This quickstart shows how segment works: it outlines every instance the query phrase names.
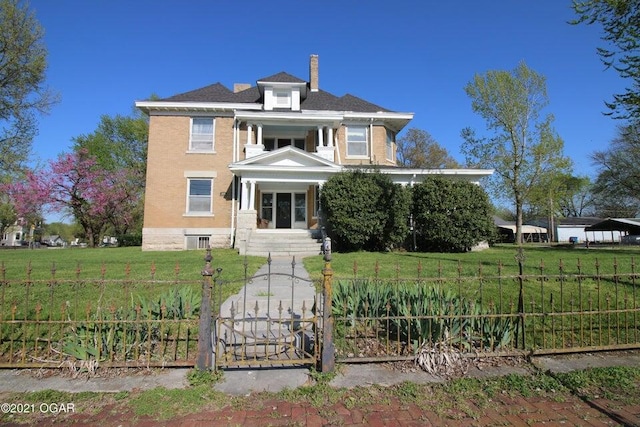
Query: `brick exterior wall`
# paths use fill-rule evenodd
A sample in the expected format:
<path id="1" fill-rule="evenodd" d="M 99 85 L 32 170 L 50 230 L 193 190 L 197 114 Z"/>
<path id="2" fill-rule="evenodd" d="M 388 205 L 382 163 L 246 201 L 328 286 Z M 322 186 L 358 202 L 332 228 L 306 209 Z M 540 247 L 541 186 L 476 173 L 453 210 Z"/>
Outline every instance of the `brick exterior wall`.
<path id="1" fill-rule="evenodd" d="M 384 126 L 373 124 L 373 151 L 368 158 L 347 158 L 346 126 L 341 126 L 337 131 L 338 142 L 337 146 L 340 160 L 342 165 L 361 165 L 366 166 L 372 164 L 390 166 L 395 166 L 396 164 L 395 160 L 387 160 L 386 155 L 386 129 Z M 395 145 L 394 143 L 393 152 L 395 158 Z M 369 134 L 369 126 L 367 125 L 368 132 Z M 336 162 L 338 162 L 338 158 L 336 158 Z"/>
<path id="2" fill-rule="evenodd" d="M 212 242 L 217 241 L 216 245 L 229 246 L 229 238 L 223 239 L 221 237 L 229 234 L 231 225 L 231 191 L 232 175 L 227 166 L 232 160 L 233 138 L 233 119 L 226 117 L 215 117 L 215 153 L 189 153 L 190 116 L 151 115 L 150 120 L 149 136 L 148 163 L 144 217 L 143 249 L 184 249 L 185 235 L 216 235 Z M 213 189 L 213 216 L 186 216 L 188 171 L 209 172 L 214 176 Z"/>
<path id="3" fill-rule="evenodd" d="M 215 150 L 211 153 L 189 153 L 189 141 L 191 117 L 187 115 L 152 114 L 150 118 L 148 164 L 144 217 L 143 250 L 181 250 L 186 249 L 186 235 L 209 235 L 211 247 L 229 247 L 233 245 L 232 226 L 232 184 L 233 176 L 227 167 L 233 160 L 233 117 L 215 117 Z M 213 215 L 201 216 L 186 215 L 187 191 L 189 172 L 197 172 L 199 177 L 209 171 L 214 178 L 213 189 Z M 378 125 L 373 125 L 373 153 L 366 159 L 349 159 L 346 155 L 346 136 L 345 125 L 335 130 L 337 139 L 335 163 L 347 165 L 395 165 L 386 158 L 386 127 Z M 313 185 L 307 191 L 308 228 L 317 228 L 317 221 L 313 216 Z M 246 158 L 243 148 L 247 141 L 246 123 L 238 129 L 238 139 L 240 147 L 239 160 Z M 307 151 L 314 152 L 317 139 L 317 129 L 312 127 L 307 134 L 305 146 Z M 256 209 L 260 210 L 260 197 L 256 194 Z M 258 133 L 254 125 L 253 132 L 253 143 Z"/>

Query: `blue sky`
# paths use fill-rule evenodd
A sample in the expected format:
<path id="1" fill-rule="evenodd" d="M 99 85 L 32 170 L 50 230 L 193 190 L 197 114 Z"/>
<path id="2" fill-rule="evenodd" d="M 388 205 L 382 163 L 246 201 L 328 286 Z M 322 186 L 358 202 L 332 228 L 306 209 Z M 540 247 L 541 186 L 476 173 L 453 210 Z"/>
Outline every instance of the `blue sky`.
<path id="1" fill-rule="evenodd" d="M 416 113 L 409 126 L 426 130 L 458 160 L 462 160 L 460 130 L 468 125 L 483 135 L 486 123 L 471 110 L 471 103 L 463 88 L 477 74 L 492 70 L 513 70 L 521 60 L 546 78 L 550 104 L 547 111 L 555 116 L 554 128 L 565 141 L 565 153 L 574 160 L 576 175 L 596 175 L 588 156 L 596 150 L 605 149 L 615 133 L 618 122 L 604 115 L 604 101 L 623 89 L 624 83 L 613 70 L 605 71 L 595 51 L 600 44 L 600 27 L 567 24 L 574 16 L 570 0 L 420 1 L 313 1 L 109 0 L 31 0 L 30 5 L 45 31 L 45 41 L 49 54 L 48 85 L 60 94 L 62 101 L 40 120 L 39 133 L 33 144 L 37 160 L 44 161 L 70 149 L 72 138 L 95 131 L 101 115 L 131 114 L 134 102 L 154 94 L 165 97 L 219 82 L 232 89 L 234 83 L 251 83 L 282 70 L 307 80 L 309 54 L 319 54 L 319 87 L 338 96 L 350 93 L 391 110 Z"/>

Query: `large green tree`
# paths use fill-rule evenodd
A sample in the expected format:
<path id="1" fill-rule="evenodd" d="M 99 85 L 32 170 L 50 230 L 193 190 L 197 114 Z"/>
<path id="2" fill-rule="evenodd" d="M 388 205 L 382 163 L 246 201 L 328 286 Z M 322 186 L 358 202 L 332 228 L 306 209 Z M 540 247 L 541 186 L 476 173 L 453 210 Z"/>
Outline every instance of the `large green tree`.
<path id="1" fill-rule="evenodd" d="M 125 169 L 135 170 L 143 186 L 146 172 L 148 129 L 148 118 L 140 112 L 134 110 L 130 116 L 120 115 L 111 116 L 105 115 L 101 116 L 97 129 L 91 133 L 73 138 L 75 152 L 83 149 L 96 158 L 97 164 L 109 171 L 115 171 Z"/>
<path id="2" fill-rule="evenodd" d="M 5 178 L 20 171 L 30 152 L 32 140 L 37 132 L 36 116 L 40 113 L 46 113 L 57 98 L 45 85 L 47 62 L 47 52 L 43 40 L 43 31 L 33 13 L 18 0 L 0 0 L 0 174 Z"/>
<path id="3" fill-rule="evenodd" d="M 631 83 L 623 93 L 613 95 L 613 101 L 606 103 L 615 117 L 640 120 L 640 0 L 572 0 L 572 6 L 578 17 L 573 23 L 600 24 L 603 30 L 602 39 L 605 43 L 604 47 L 597 48 L 598 54 L 606 67 L 615 69 L 619 75 Z"/>
<path id="4" fill-rule="evenodd" d="M 540 116 L 548 103 L 545 78 L 528 67 L 525 63 L 521 62 L 513 71 L 489 71 L 483 75 L 477 73 L 464 89 L 471 99 L 473 111 L 485 119 L 489 137 L 478 137 L 473 129 L 467 128 L 463 129 L 462 136 L 465 141 L 462 150 L 470 166 L 492 168 L 496 171 L 492 188 L 498 198 L 511 200 L 516 210 L 516 243 L 522 243 L 523 206 L 528 200 L 531 190 L 547 176 L 569 168 L 570 160 L 563 155 L 564 143 L 552 127 L 553 115 Z"/>
<path id="5" fill-rule="evenodd" d="M 635 216 L 640 210 L 640 124 L 629 124 L 618 127 L 618 133 L 606 150 L 596 152 L 591 156 L 594 164 L 598 169 L 598 173 L 593 189 L 599 214 L 608 217 L 622 216 L 626 217 Z"/>
<path id="6" fill-rule="evenodd" d="M 430 168 L 434 169 L 449 168 L 458 168 L 459 165 L 446 149 L 439 144 L 429 133 L 423 130 L 415 128 L 411 128 L 401 137 L 396 141 L 397 147 L 397 155 L 398 165 L 403 167 L 418 168 Z"/>
<path id="7" fill-rule="evenodd" d="M 147 155 L 148 127 L 148 118 L 139 111 L 134 111 L 130 116 L 121 115 L 111 116 L 103 115 L 97 128 L 94 132 L 86 135 L 81 135 L 73 139 L 75 152 L 85 151 L 90 155 L 94 157 L 98 166 L 107 171 L 114 173 L 126 172 L 126 180 L 121 183 L 127 187 L 123 189 L 129 196 L 120 208 L 127 212 L 126 216 L 119 214 L 112 216 L 109 221 L 113 229 L 112 233 L 119 235 L 132 232 L 137 233 L 141 231 L 142 227 L 144 196 Z M 129 218 L 128 222 L 122 219 Z"/>

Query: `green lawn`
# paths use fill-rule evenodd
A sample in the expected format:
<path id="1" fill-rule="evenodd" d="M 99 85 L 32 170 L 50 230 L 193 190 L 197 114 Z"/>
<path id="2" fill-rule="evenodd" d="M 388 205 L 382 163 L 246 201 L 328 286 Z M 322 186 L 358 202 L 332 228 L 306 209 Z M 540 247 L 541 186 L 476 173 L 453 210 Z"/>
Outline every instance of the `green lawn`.
<path id="1" fill-rule="evenodd" d="M 379 278 L 401 278 L 410 279 L 419 277 L 424 278 L 467 276 L 494 276 L 498 275 L 500 263 L 502 266 L 501 275 L 518 275 L 518 264 L 516 260 L 517 247 L 513 245 L 499 245 L 483 251 L 464 253 L 424 253 L 402 252 L 370 253 L 366 252 L 333 253 L 331 264 L 335 278 L 353 278 L 355 268 L 358 277 L 375 277 L 377 263 Z M 601 274 L 613 274 L 615 262 L 618 266 L 618 273 L 631 273 L 633 262 L 637 263 L 634 271 L 639 272 L 640 247 L 593 248 L 587 249 L 581 246 L 565 246 L 547 247 L 532 245 L 524 245 L 524 274 L 559 274 L 559 267 L 562 262 L 565 274 L 577 274 L 580 263 L 582 274 L 596 275 L 596 262 L 600 265 L 599 270 Z M 305 269 L 316 279 L 321 278 L 324 262 L 321 256 L 304 258 Z"/>
<path id="2" fill-rule="evenodd" d="M 372 325 L 377 331 L 376 335 L 395 332 L 388 328 L 395 320 L 387 314 L 413 309 L 411 316 L 397 321 L 402 325 L 432 321 L 415 306 L 428 304 L 418 291 L 412 301 L 390 296 L 397 295 L 393 289 L 414 291 L 418 287 L 431 288 L 437 286 L 457 300 L 479 303 L 482 310 L 513 320 L 519 311 L 520 295 L 519 265 L 516 259 L 517 249 L 514 245 L 500 245 L 484 251 L 458 254 L 392 252 L 386 253 L 365 253 L 333 254 L 331 265 L 333 272 L 333 294 L 336 329 L 349 327 L 356 354 L 366 352 Z M 553 247 L 526 245 L 524 251 L 522 294 L 522 308 L 527 315 L 527 348 L 557 348 L 629 344 L 638 342 L 640 331 L 638 324 L 640 320 L 640 278 L 637 264 L 640 248 L 591 248 L 563 246 Z M 321 279 L 324 263 L 321 257 L 305 258 L 305 266 L 314 278 Z M 434 300 L 433 307 L 440 306 Z M 456 312 L 454 318 L 463 314 Z"/>
<path id="3" fill-rule="evenodd" d="M 87 359 L 87 352 L 100 352 L 100 360 L 143 360 L 146 356 L 150 361 L 188 359 L 194 355 L 197 342 L 197 315 L 201 300 L 205 251 L 144 252 L 139 248 L 97 248 L 93 249 L 10 249 L 0 250 L 0 362 L 23 363 L 46 360 L 50 363 L 62 363 L 68 353 L 80 359 Z M 234 250 L 213 250 L 212 266 L 216 275 L 225 280 L 225 284 L 215 287 L 213 306 L 240 291 L 245 274 L 252 276 L 266 260 L 260 257 L 239 257 Z"/>
<path id="4" fill-rule="evenodd" d="M 101 309 L 106 310 L 134 307 L 141 299 L 156 300 L 172 290 L 189 288 L 193 293 L 194 298 L 199 300 L 203 278 L 201 273 L 205 265 L 204 257 L 207 251 L 177 251 L 149 252 L 133 247 L 128 248 L 0 250 L 0 308 L 5 319 L 11 318 L 12 305 L 16 310 L 16 319 L 35 318 L 37 313 L 40 319 L 47 319 L 51 313 L 54 318 L 60 318 L 63 312 L 77 319 L 88 317 L 84 313 Z M 212 250 L 212 266 L 215 270 L 220 268 L 220 278 L 235 281 L 217 290 L 215 296 L 224 300 L 241 289 L 246 264 L 247 275 L 252 275 L 266 260 L 261 257 L 240 257 L 233 249 Z"/>
<path id="5" fill-rule="evenodd" d="M 126 278 L 148 280 L 152 278 L 152 271 L 155 270 L 154 280 L 199 280 L 205 264 L 204 257 L 207 252 L 203 250 L 191 251 L 143 251 L 138 247 L 125 247 L 127 248 L 39 249 L 32 250 L 26 249 L 12 250 L 8 249 L 0 250 L 0 271 L 4 268 L 7 280 L 26 279 L 28 266 L 31 265 L 31 278 L 35 280 L 51 280 L 52 270 L 55 266 L 55 279 L 61 279 L 99 279 L 104 274 L 105 279 L 122 279 Z M 216 249 L 212 251 L 213 258 L 212 265 L 214 269 L 221 268 L 223 277 L 228 278 L 243 277 L 245 257 L 238 256 L 236 251 L 229 249 Z M 247 257 L 249 275 L 253 273 L 267 260 L 261 257 Z"/>
<path id="6" fill-rule="evenodd" d="M 194 300 L 199 300 L 205 251 L 144 252 L 139 248 L 100 248 L 96 249 L 74 249 L 0 250 L 0 311 L 4 319 L 86 319 L 98 311 L 114 313 L 121 308 L 131 310 L 142 300 L 159 302 L 169 291 L 190 289 Z M 599 328 L 613 323 L 636 335 L 637 308 L 640 304 L 636 260 L 640 254 L 640 248 L 601 248 L 524 246 L 524 273 L 531 276 L 524 281 L 524 308 L 527 313 L 561 313 L 557 321 L 541 317 L 536 327 L 541 329 L 554 328 L 560 322 L 580 322 L 580 334 L 597 319 Z M 392 252 L 384 253 L 334 253 L 331 264 L 335 281 L 357 278 L 403 279 L 408 284 L 419 278 L 426 283 L 434 283 L 433 278 L 439 279 L 458 296 L 481 303 L 500 313 L 515 313 L 518 309 L 518 268 L 516 246 L 502 245 L 484 251 L 458 254 Z M 214 301 L 222 301 L 239 290 L 246 270 L 250 277 L 267 259 L 259 257 L 240 257 L 233 249 L 212 250 L 214 270 L 220 268 L 220 275 L 227 283 L 214 291 Z M 321 255 L 303 259 L 305 267 L 312 277 L 319 283 L 325 264 Z M 632 309 L 608 316 L 603 324 L 600 318 L 580 317 L 562 313 Z"/>

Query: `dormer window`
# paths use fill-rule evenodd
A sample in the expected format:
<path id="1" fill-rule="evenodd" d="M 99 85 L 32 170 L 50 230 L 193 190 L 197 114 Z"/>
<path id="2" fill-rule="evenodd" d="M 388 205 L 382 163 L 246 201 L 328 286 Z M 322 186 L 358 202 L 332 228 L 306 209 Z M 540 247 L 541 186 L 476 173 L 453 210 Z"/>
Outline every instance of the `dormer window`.
<path id="1" fill-rule="evenodd" d="M 277 90 L 273 93 L 275 101 L 274 106 L 276 108 L 291 108 L 291 92 L 283 90 Z"/>
<path id="2" fill-rule="evenodd" d="M 301 96 L 300 87 L 290 83 L 285 84 L 285 83 L 280 84 L 274 83 L 270 84 L 264 83 L 264 110 L 268 111 L 275 110 L 286 110 L 299 111 L 300 109 Z M 261 81 L 257 83 L 261 86 Z"/>

